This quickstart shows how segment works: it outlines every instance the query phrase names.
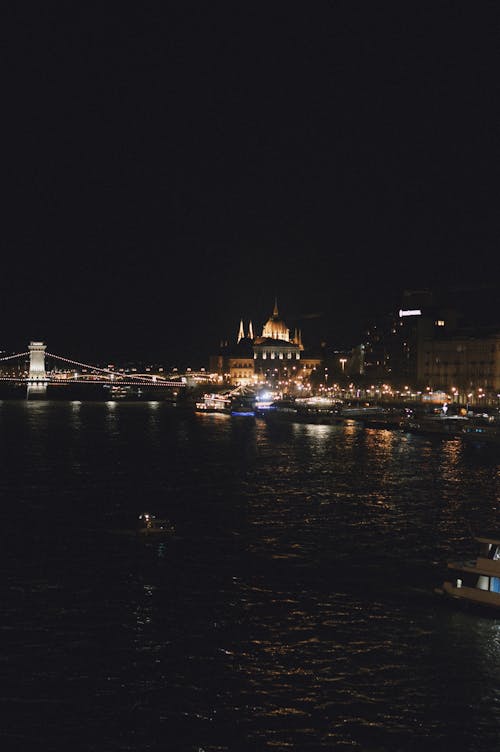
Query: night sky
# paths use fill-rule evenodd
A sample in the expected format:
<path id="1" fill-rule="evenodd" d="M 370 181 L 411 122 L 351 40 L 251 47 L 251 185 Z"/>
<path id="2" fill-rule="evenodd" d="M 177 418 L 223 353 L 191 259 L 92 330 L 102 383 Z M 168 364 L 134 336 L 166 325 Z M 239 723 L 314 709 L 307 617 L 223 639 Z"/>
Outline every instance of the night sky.
<path id="1" fill-rule="evenodd" d="M 201 367 L 222 339 L 235 338 L 240 318 L 252 319 L 257 332 L 271 313 L 275 295 L 287 324 L 302 327 L 306 344 L 357 345 L 369 316 L 398 308 L 402 290 L 423 287 L 484 287 L 494 314 L 498 306 L 500 13 L 495 2 L 474 3 L 270 2 L 182 2 L 135 3 L 134 11 L 119 3 L 12 3 L 3 20 L 3 210 L 0 349 L 19 351 L 32 339 L 42 338 L 53 352 L 98 362 L 142 358 Z"/>

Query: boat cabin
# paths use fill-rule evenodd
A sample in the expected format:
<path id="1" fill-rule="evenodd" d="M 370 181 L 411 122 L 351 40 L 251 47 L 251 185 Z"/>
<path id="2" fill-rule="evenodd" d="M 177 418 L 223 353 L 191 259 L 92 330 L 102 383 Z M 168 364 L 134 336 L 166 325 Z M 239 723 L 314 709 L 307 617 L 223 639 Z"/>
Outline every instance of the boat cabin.
<path id="1" fill-rule="evenodd" d="M 479 576 L 476 587 L 483 590 L 487 590 L 491 592 L 500 593 L 500 541 L 486 538 L 478 538 L 474 539 L 479 543 L 479 553 L 476 562 L 476 569 L 485 572 Z"/>
<path id="2" fill-rule="evenodd" d="M 471 561 L 455 562 L 448 563 L 448 568 L 456 573 L 455 579 L 443 583 L 443 591 L 452 597 L 482 605 L 496 608 L 500 608 L 500 540 L 483 537 L 475 537 L 476 542 L 480 545 L 477 558 Z"/>

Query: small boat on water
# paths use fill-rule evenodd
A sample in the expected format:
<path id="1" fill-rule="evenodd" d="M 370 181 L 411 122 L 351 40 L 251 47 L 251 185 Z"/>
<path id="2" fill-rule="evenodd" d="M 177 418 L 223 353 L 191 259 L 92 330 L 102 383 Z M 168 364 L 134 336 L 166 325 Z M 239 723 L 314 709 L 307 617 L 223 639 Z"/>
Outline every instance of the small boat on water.
<path id="1" fill-rule="evenodd" d="M 168 536 L 174 532 L 174 527 L 169 520 L 155 517 L 157 516 L 148 513 L 144 513 L 139 516 L 139 525 L 137 529 L 137 533 L 139 537 L 150 538 L 148 537 L 155 538 Z"/>
<path id="2" fill-rule="evenodd" d="M 143 513 L 136 519 L 136 523 L 129 526 L 119 528 L 115 528 L 109 531 L 116 535 L 143 541 L 146 540 L 164 540 L 171 536 L 175 531 L 174 525 L 168 519 L 156 517 L 156 515 L 149 513 Z"/>
<path id="3" fill-rule="evenodd" d="M 484 537 L 474 537 L 479 547 L 478 556 L 472 560 L 448 562 L 447 568 L 454 573 L 452 577 L 444 582 L 441 588 L 436 589 L 437 593 L 445 595 L 463 603 L 471 604 L 495 611 L 500 615 L 500 539 L 496 539 Z"/>

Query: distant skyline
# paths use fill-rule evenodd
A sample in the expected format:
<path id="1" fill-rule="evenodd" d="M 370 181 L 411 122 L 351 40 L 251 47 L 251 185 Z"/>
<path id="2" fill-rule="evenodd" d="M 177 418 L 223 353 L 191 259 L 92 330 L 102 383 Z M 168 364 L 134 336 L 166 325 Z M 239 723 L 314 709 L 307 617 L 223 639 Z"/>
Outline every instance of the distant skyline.
<path id="1" fill-rule="evenodd" d="M 395 308 L 404 289 L 417 287 L 490 286 L 492 315 L 496 312 L 499 274 L 499 83 L 498 16 L 493 4 L 465 7 L 421 3 L 417 6 L 319 3 L 310 8 L 255 3 L 250 6 L 218 3 L 120 8 L 119 14 L 104 6 L 54 8 L 29 3 L 8 9 L 6 21 L 8 82 L 4 96 L 5 195 L 0 306 L 4 347 L 42 337 L 51 347 L 99 360 L 125 355 L 202 363 L 220 340 L 236 334 L 240 318 L 253 318 L 257 327 L 268 317 L 276 295 L 287 324 L 303 326 L 305 340 L 357 340 L 369 315 Z"/>
<path id="2" fill-rule="evenodd" d="M 151 343 L 148 332 L 143 339 L 130 338 L 127 345 L 122 339 L 108 346 L 100 340 L 92 342 L 57 335 L 24 338 L 5 332 L 3 345 L 6 351 L 24 351 L 31 340 L 42 340 L 48 347 L 48 351 L 96 365 L 135 363 L 155 363 L 181 369 L 188 367 L 196 369 L 207 367 L 210 355 L 214 355 L 223 343 L 236 344 L 241 320 L 247 337 L 250 321 L 255 336 L 260 336 L 265 322 L 272 313 L 274 298 L 271 306 L 260 308 L 262 315 L 245 314 L 230 321 L 228 317 L 222 325 L 219 336 L 215 338 L 209 336 L 213 331 L 214 323 L 206 329 L 208 337 L 198 336 L 193 330 L 192 337 L 184 341 L 174 340 L 167 349 L 164 343 Z M 333 308 L 307 312 L 291 307 L 289 312 L 278 302 L 280 316 L 288 326 L 292 336 L 295 328 L 299 329 L 307 351 L 319 352 L 325 346 L 329 352 L 336 349 L 350 349 L 365 341 L 367 330 L 374 324 L 389 316 L 397 316 L 400 307 L 404 306 L 403 291 L 375 301 L 371 311 L 363 307 L 362 312 L 349 305 L 342 311 L 333 312 Z M 461 323 L 466 327 L 477 326 L 479 331 L 483 328 L 493 327 L 500 328 L 500 314 L 497 306 L 496 283 L 436 289 L 438 307 L 455 306 Z M 220 320 L 224 319 L 223 310 L 213 309 Z M 411 292 L 430 288 L 407 288 Z M 40 328 L 34 319 L 34 328 Z"/>

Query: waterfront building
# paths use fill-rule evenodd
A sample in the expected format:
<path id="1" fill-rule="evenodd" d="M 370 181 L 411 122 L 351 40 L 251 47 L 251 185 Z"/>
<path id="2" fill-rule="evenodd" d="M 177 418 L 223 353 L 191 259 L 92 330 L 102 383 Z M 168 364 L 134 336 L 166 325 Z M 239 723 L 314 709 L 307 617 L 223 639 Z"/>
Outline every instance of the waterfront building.
<path id="1" fill-rule="evenodd" d="M 253 343 L 254 371 L 258 381 L 281 380 L 288 380 L 297 376 L 297 371 L 301 369 L 299 364 L 301 353 L 304 350 L 299 333 L 296 329 L 294 338 L 290 337 L 290 332 L 284 320 L 280 317 L 276 300 L 273 311 L 263 327 L 261 336 L 256 338 Z"/>
<path id="2" fill-rule="evenodd" d="M 364 374 L 372 381 L 386 381 L 397 387 L 409 384 L 422 390 L 443 391 L 462 403 L 483 401 L 496 403 L 500 387 L 500 323 L 492 318 L 492 297 L 484 294 L 481 302 L 480 290 L 453 290 L 437 294 L 428 290 L 416 291 L 405 291 L 399 310 L 373 321 L 367 331 L 364 347 Z"/>
<path id="3" fill-rule="evenodd" d="M 500 330 L 489 331 L 459 331 L 453 337 L 427 338 L 424 342 L 420 353 L 418 376 L 420 383 L 424 383 L 432 389 L 442 389 L 456 395 L 462 395 L 462 402 L 467 401 L 468 394 L 475 398 L 480 394 L 493 395 L 500 392 Z"/>
<path id="4" fill-rule="evenodd" d="M 248 334 L 246 336 L 243 331 L 243 322 L 241 320 L 236 343 L 222 342 L 218 353 L 214 355 L 210 356 L 209 371 L 219 375 L 223 380 L 229 384 L 237 386 L 247 386 L 255 383 L 254 361 L 253 348 L 252 328 L 250 323 Z"/>
<path id="5" fill-rule="evenodd" d="M 273 312 L 262 328 L 262 334 L 254 337 L 252 321 L 249 323 L 246 335 L 243 321 L 240 322 L 236 343 L 222 343 L 219 352 L 210 358 L 210 370 L 223 376 L 226 381 L 233 385 L 248 385 L 254 383 L 269 381 L 278 381 L 286 385 L 291 382 L 308 380 L 311 374 L 322 362 L 321 356 L 306 351 L 302 342 L 302 335 L 300 329 L 295 329 L 293 336 L 279 313 L 277 301 L 275 301 Z"/>
<path id="6" fill-rule="evenodd" d="M 404 290 L 399 309 L 374 319 L 367 328 L 364 345 L 364 354 L 363 371 L 371 380 L 388 380 L 397 385 L 419 382 L 419 363 L 424 341 L 445 336 L 450 336 L 458 329 L 459 313 L 445 301 L 437 302 L 435 292 L 426 290 Z"/>

